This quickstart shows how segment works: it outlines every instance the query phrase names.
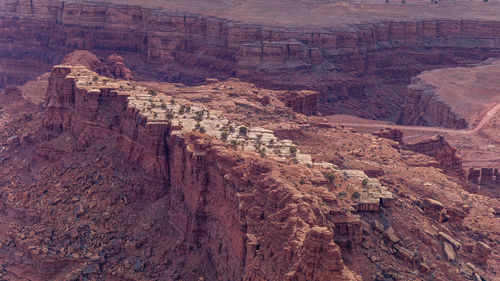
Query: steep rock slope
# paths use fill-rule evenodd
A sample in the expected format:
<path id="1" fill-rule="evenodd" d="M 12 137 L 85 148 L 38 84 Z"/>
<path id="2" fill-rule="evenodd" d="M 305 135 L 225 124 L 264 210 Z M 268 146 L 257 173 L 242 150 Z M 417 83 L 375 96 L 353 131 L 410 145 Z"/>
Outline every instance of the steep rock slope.
<path id="1" fill-rule="evenodd" d="M 147 113 L 148 109 L 139 105 L 131 106 L 130 95 L 113 85 L 103 80 L 93 81 L 94 74 L 80 66 L 58 66 L 52 70 L 47 91 L 45 116 L 43 120 L 44 141 L 34 148 L 41 160 L 59 162 L 62 168 L 47 169 L 60 175 L 48 181 L 57 187 L 46 193 L 40 207 L 33 206 L 19 219 L 21 223 L 11 227 L 4 244 L 9 251 L 19 251 L 27 255 L 27 259 L 13 260 L 6 264 L 8 272 L 38 280 L 48 279 L 65 280 L 62 276 L 100 276 L 115 280 L 170 280 L 176 276 L 196 280 L 200 276 L 225 280 L 282 280 L 286 278 L 292 280 L 360 280 L 357 276 L 344 266 L 339 246 L 333 242 L 333 225 L 325 216 L 328 210 L 321 206 L 318 196 L 307 197 L 305 190 L 295 185 L 287 170 L 309 169 L 305 166 L 290 167 L 271 159 L 262 159 L 256 153 L 235 152 L 222 142 L 198 133 L 177 134 L 179 129 L 166 120 L 161 122 Z M 74 173 L 75 168 L 64 168 L 65 163 L 75 157 L 84 163 L 93 163 L 83 155 L 102 151 L 94 165 L 103 168 L 87 184 L 91 186 L 87 195 L 81 194 L 79 182 L 69 184 L 67 173 Z M 58 204 L 67 200 L 74 203 L 75 226 L 66 238 L 63 220 L 48 214 L 65 212 Z M 117 221 L 142 214 L 149 214 L 140 220 L 140 224 L 126 223 L 132 230 L 117 229 L 118 233 L 105 240 L 99 235 Z M 32 228 L 47 226 L 51 221 L 55 226 L 49 240 L 33 242 Z M 98 203 L 97 197 L 103 196 L 94 184 L 104 185 L 113 183 L 113 187 L 121 181 L 121 186 L 107 191 L 111 193 L 108 199 Z M 97 210 L 106 208 L 115 195 L 121 202 L 101 218 Z M 115 172 L 109 179 L 107 169 L 96 163 L 111 160 Z M 74 199 L 61 197 L 59 189 L 62 184 L 64 188 L 76 189 L 72 195 Z M 129 210 L 118 216 L 123 204 L 130 204 L 138 214 L 131 215 Z M 7 199 L 8 208 L 21 208 L 18 202 Z M 143 225 L 149 225 L 147 234 L 139 234 Z M 175 266 L 159 267 L 172 260 L 176 262 Z M 159 246 L 155 250 L 144 248 L 143 244 Z M 45 184 L 35 181 L 34 188 L 44 188 Z M 150 240 L 160 234 L 159 241 L 151 244 Z M 37 226 L 30 224 L 26 216 L 32 217 Z M 18 188 L 13 187 L 12 193 L 22 194 Z M 144 200 L 154 203 L 150 207 Z M 28 195 L 27 202 L 34 200 Z M 329 263 L 321 262 L 328 257 Z M 158 218 L 157 212 L 165 214 Z M 114 164 L 122 161 L 121 167 Z"/>

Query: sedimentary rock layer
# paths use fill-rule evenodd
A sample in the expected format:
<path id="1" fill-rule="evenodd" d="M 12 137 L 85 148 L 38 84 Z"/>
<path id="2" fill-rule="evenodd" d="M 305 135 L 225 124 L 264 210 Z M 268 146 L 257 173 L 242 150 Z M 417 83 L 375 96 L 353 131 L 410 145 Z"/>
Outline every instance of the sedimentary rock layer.
<path id="1" fill-rule="evenodd" d="M 428 139 L 415 143 L 408 143 L 404 145 L 405 149 L 406 149 L 420 153 L 434 157 L 435 157 L 438 163 L 438 167 L 444 170 L 460 177 L 460 178 L 464 178 L 466 173 L 462 165 L 462 160 L 457 154 L 456 149 L 449 144 L 442 136 L 435 136 L 435 137 Z"/>
<path id="2" fill-rule="evenodd" d="M 343 106 L 344 110 L 370 117 L 387 116 L 396 112 L 405 99 L 390 90 L 377 90 L 382 77 L 386 85 L 405 82 L 422 70 L 468 63 L 500 55 L 500 22 L 473 20 L 446 20 L 384 21 L 347 27 L 301 28 L 257 25 L 197 14 L 132 6 L 90 2 L 71 2 L 40 0 L 8 0 L 0 2 L 0 53 L 3 64 L 0 73 L 0 86 L 24 81 L 48 69 L 51 64 L 58 63 L 65 54 L 75 49 L 93 50 L 101 55 L 117 52 L 128 60 L 134 71 L 144 78 L 193 83 L 201 81 L 208 76 L 228 77 L 235 76 L 267 86 L 292 89 L 307 88 L 321 91 L 321 112 L 326 113 L 341 110 L 335 103 L 348 99 L 362 100 L 368 98 L 378 99 L 380 103 Z"/>
<path id="3" fill-rule="evenodd" d="M 158 121 L 136 107 L 131 106 L 129 95 L 106 83 L 96 87 L 88 76 L 82 81 L 82 73 L 75 71 L 84 67 L 57 66 L 52 70 L 46 99 L 47 108 L 44 125 L 48 139 L 52 139 L 64 132 L 71 132 L 78 140 L 78 145 L 84 147 L 100 139 L 105 139 L 126 157 L 130 162 L 144 171 L 146 183 L 140 193 L 144 196 L 153 199 L 166 195 L 169 203 L 165 208 L 172 232 L 185 238 L 186 251 L 206 251 L 222 280 L 283 280 L 284 276 L 290 280 L 356 280 L 356 276 L 344 266 L 339 246 L 333 242 L 333 225 L 323 216 L 316 198 L 305 199 L 291 182 L 280 175 L 285 169 L 271 160 L 263 159 L 252 153 L 236 152 L 209 136 L 196 133 L 174 134 L 175 129 L 169 121 Z"/>
<path id="4" fill-rule="evenodd" d="M 468 127 L 467 121 L 452 110 L 450 106 L 439 100 L 439 97 L 435 94 L 434 87 L 422 83 L 417 79 L 414 83 L 407 88 L 408 92 L 406 96 L 404 106 L 395 123 L 408 125 L 427 126 L 434 126 L 458 129 L 464 129 Z"/>

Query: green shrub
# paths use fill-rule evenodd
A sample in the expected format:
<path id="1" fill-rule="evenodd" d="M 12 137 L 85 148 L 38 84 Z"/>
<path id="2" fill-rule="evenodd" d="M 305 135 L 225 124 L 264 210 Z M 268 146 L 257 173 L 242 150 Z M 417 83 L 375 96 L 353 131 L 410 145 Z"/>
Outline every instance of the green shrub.
<path id="1" fill-rule="evenodd" d="M 228 136 L 228 133 L 226 132 L 222 132 L 221 135 L 221 140 L 226 141 Z"/>
<path id="2" fill-rule="evenodd" d="M 337 193 L 338 198 L 339 197 L 343 197 L 347 196 L 347 193 L 345 191 L 341 191 Z"/>
<path id="3" fill-rule="evenodd" d="M 262 148 L 259 152 L 260 157 L 263 158 L 266 156 L 266 149 L 264 148 Z"/>
<path id="4" fill-rule="evenodd" d="M 245 135 L 246 137 L 248 130 L 245 126 L 241 126 L 239 129 L 239 133 L 242 135 Z"/>
<path id="5" fill-rule="evenodd" d="M 325 174 L 324 172 L 324 177 L 330 182 L 328 183 L 333 183 L 336 177 L 335 174 L 334 174 L 331 172 L 326 172 Z"/>
<path id="6" fill-rule="evenodd" d="M 366 187 L 368 184 L 368 179 L 364 178 L 366 179 L 363 179 L 361 183 L 363 187 Z"/>
<path id="7" fill-rule="evenodd" d="M 354 199 L 359 199 L 360 197 L 360 193 L 356 191 L 352 193 L 351 198 Z"/>

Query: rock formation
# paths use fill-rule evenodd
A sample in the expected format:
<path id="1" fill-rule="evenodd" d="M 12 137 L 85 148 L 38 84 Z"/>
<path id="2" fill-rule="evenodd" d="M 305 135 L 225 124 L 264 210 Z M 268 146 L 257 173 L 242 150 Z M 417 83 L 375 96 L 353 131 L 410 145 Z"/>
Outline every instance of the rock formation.
<path id="1" fill-rule="evenodd" d="M 406 143 L 404 147 L 409 150 L 435 157 L 438 163 L 439 167 L 443 169 L 451 172 L 461 177 L 465 177 L 465 171 L 462 166 L 462 161 L 460 157 L 456 154 L 456 149 L 451 146 L 442 136 L 435 136 L 435 137 L 415 143 Z"/>
<path id="2" fill-rule="evenodd" d="M 62 61 L 63 64 L 75 65 L 79 64 L 84 66 L 89 69 L 101 75 L 109 77 L 122 79 L 129 80 L 133 80 L 130 69 L 126 68 L 123 62 L 123 58 L 115 54 L 110 55 L 107 59 L 99 58 L 95 55 L 87 51 L 77 50 L 65 56 Z"/>
<path id="3" fill-rule="evenodd" d="M 211 257 L 216 269 L 224 280 L 280 279 L 297 267 L 295 280 L 323 280 L 327 278 L 342 280 L 356 280 L 355 275 L 343 266 L 339 247 L 333 242 L 332 232 L 324 230 L 328 224 L 321 216 L 303 220 L 298 212 L 319 212 L 315 203 L 299 203 L 299 196 L 292 200 L 297 192 L 286 183 L 274 176 L 279 171 L 266 160 L 260 160 L 254 156 L 238 155 L 234 152 L 228 151 L 221 142 L 197 133 L 179 134 L 172 120 L 151 113 L 148 105 L 142 105 L 143 101 L 151 103 L 154 97 L 139 89 L 125 88 L 99 79 L 92 79 L 93 75 L 81 66 L 57 66 L 52 70 L 47 95 L 47 109 L 44 125 L 49 140 L 57 137 L 64 132 L 69 132 L 77 138 L 80 149 L 87 147 L 100 138 L 106 138 L 122 153 L 129 163 L 136 165 L 144 171 L 143 184 L 136 196 L 156 200 L 165 195 L 169 198 L 168 211 L 171 225 L 176 233 L 186 238 L 186 244 L 202 249 Z M 292 237 L 293 233 L 288 230 L 287 224 L 299 222 L 308 234 L 304 237 Z M 280 227 L 270 228 L 274 216 L 282 217 L 287 223 Z M 290 198 L 290 202 L 281 202 L 282 198 Z M 323 263 L 325 256 L 332 265 Z M 135 103 L 134 97 L 142 99 Z"/>
<path id="4" fill-rule="evenodd" d="M 427 126 L 437 126 L 458 129 L 466 129 L 469 125 L 465 119 L 460 117 L 447 105 L 439 100 L 434 91 L 434 87 L 423 84 L 417 79 L 408 88 L 408 92 L 405 99 L 404 107 L 397 118 L 396 123 L 408 125 Z"/>

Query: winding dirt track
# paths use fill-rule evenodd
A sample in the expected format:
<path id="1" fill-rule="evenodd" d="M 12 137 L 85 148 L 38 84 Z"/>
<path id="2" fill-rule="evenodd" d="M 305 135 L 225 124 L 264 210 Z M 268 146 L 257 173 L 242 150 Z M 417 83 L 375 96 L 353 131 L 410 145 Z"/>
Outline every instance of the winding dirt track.
<path id="1" fill-rule="evenodd" d="M 500 109 L 500 103 L 498 103 L 493 106 L 482 116 L 480 120 L 474 128 L 470 130 L 460 130 L 437 127 L 414 126 L 398 125 L 394 124 L 366 123 L 353 123 L 337 122 L 333 120 L 329 120 L 329 123 L 333 125 L 340 125 L 348 127 L 381 128 L 390 128 L 404 130 L 422 131 L 429 132 L 441 133 L 458 134 L 471 134 L 475 133 L 486 125 L 491 119 Z"/>

